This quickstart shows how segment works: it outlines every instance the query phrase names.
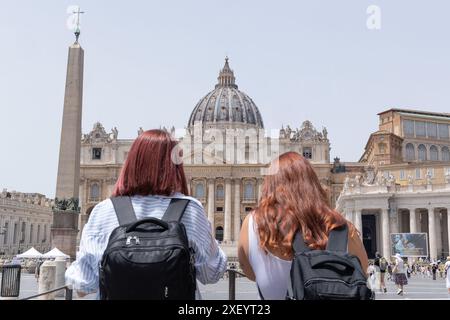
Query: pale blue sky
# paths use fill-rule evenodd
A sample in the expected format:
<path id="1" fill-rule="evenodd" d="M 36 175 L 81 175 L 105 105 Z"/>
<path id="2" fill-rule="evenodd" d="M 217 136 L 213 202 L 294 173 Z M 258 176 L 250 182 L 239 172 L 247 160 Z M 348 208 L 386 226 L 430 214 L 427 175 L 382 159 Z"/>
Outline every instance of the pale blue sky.
<path id="1" fill-rule="evenodd" d="M 87 12 L 82 18 L 82 33 L 80 41 L 85 51 L 85 79 L 83 114 L 83 132 L 89 132 L 96 121 L 101 121 L 107 130 L 117 125 L 120 138 L 134 138 L 140 125 L 146 129 L 164 125 L 182 128 L 186 125 L 191 111 L 199 99 L 214 87 L 219 70 L 227 53 L 240 89 L 251 96 L 261 111 L 266 128 L 278 128 L 283 124 L 298 127 L 308 118 L 318 129 L 327 126 L 332 147 L 331 154 L 345 161 L 357 161 L 371 132 L 377 129 L 378 122 L 377 113 L 391 107 L 403 107 L 450 113 L 450 1 L 363 0 L 319 1 L 205 0 L 121 1 L 3 0 L 0 9 L 0 135 L 2 139 L 0 162 L 0 186 L 25 192 L 41 192 L 53 198 L 55 190 L 67 55 L 67 49 L 74 39 L 73 35 L 66 27 L 67 5 L 78 4 Z M 380 6 L 382 15 L 381 30 L 368 30 L 366 26 L 366 8 L 372 4 Z"/>

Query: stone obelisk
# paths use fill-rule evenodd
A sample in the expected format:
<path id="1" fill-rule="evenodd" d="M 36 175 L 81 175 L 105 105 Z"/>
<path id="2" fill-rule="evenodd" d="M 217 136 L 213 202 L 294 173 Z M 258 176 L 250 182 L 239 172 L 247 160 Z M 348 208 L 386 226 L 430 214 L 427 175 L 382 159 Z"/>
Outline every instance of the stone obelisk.
<path id="1" fill-rule="evenodd" d="M 52 238 L 52 246 L 58 248 L 75 260 L 78 229 L 79 209 L 78 203 L 79 195 L 80 167 L 81 130 L 82 112 L 83 78 L 84 52 L 78 41 L 79 33 L 79 28 L 75 31 L 76 41 L 69 48 L 63 113 L 58 168 L 55 204 L 53 211 L 53 222 L 51 230 Z"/>

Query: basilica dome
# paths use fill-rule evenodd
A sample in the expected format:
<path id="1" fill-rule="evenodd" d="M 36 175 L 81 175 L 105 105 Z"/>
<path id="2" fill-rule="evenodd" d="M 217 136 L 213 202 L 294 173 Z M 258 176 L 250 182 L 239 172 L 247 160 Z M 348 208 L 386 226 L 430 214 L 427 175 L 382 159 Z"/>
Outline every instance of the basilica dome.
<path id="1" fill-rule="evenodd" d="M 202 123 L 203 125 L 212 124 L 223 124 L 240 123 L 255 126 L 258 128 L 264 128 L 262 117 L 256 105 L 248 95 L 238 89 L 238 87 L 235 83 L 235 79 L 233 71 L 229 68 L 228 58 L 226 58 L 224 68 L 219 72 L 218 82 L 215 87 L 215 89 L 210 92 L 199 101 L 195 107 L 189 119 L 188 127 L 190 127 L 197 123 Z"/>

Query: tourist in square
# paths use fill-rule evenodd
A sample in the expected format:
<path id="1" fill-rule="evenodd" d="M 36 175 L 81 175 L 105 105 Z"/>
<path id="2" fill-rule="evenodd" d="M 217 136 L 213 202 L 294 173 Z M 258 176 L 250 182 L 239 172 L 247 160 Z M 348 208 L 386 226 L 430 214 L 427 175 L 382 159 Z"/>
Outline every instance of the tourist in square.
<path id="1" fill-rule="evenodd" d="M 180 221 L 185 227 L 189 245 L 194 252 L 196 277 L 202 284 L 215 283 L 222 277 L 226 269 L 227 258 L 212 234 L 211 225 L 207 218 L 201 202 L 189 196 L 183 165 L 173 161 L 173 151 L 176 150 L 177 142 L 172 139 L 170 133 L 162 130 L 150 130 L 142 133 L 133 143 L 114 189 L 113 196 L 130 196 L 133 208 L 138 220 L 151 217 L 160 219 L 168 207 L 172 198 L 186 199 L 190 200 Z M 76 261 L 66 270 L 66 283 L 73 285 L 79 296 L 99 291 L 99 273 L 98 268 L 111 233 L 118 225 L 118 221 L 111 199 L 106 199 L 95 206 L 91 213 L 88 221 L 83 230 L 79 250 Z M 200 298 L 198 287 L 196 297 Z"/>
<path id="2" fill-rule="evenodd" d="M 380 272 L 379 277 L 379 290 L 385 293 L 387 292 L 387 290 L 385 282 L 385 277 L 388 265 L 387 261 L 384 257 L 380 257 L 379 262 L 379 268 Z"/>
<path id="3" fill-rule="evenodd" d="M 397 294 L 399 295 L 403 295 L 404 291 L 404 286 L 408 284 L 408 282 L 406 274 L 406 270 L 404 262 L 400 254 L 398 252 L 395 256 L 395 265 L 393 269 L 394 281 L 398 288 Z"/>
<path id="4" fill-rule="evenodd" d="M 255 281 L 259 290 L 259 299 L 274 300 L 285 299 L 288 287 L 289 277 L 293 256 L 293 240 L 297 230 L 301 230 L 307 246 L 312 249 L 325 249 L 330 231 L 345 224 L 348 226 L 348 252 L 359 258 L 364 273 L 368 268 L 368 258 L 359 234 L 353 224 L 345 219 L 342 215 L 330 208 L 327 195 L 309 161 L 296 152 L 289 152 L 282 155 L 271 163 L 268 174 L 265 178 L 262 188 L 262 192 L 259 204 L 244 220 L 239 238 L 238 251 L 239 260 L 243 271 L 250 280 Z"/>
<path id="5" fill-rule="evenodd" d="M 449 295 L 450 293 L 450 256 L 448 256 L 447 259 L 446 264 L 445 262 L 444 268 L 446 275 L 446 286 L 448 290 Z"/>

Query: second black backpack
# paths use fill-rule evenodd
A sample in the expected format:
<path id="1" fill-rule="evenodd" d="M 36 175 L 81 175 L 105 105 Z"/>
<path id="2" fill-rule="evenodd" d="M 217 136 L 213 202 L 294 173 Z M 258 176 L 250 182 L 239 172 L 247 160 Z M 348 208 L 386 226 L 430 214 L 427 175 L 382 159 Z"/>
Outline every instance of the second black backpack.
<path id="1" fill-rule="evenodd" d="M 351 255 L 347 252 L 348 232 L 348 227 L 345 225 L 339 229 L 335 229 L 330 232 L 326 250 L 311 250 L 305 243 L 302 235 L 299 231 L 295 236 L 293 244 L 294 256 L 290 273 L 291 280 L 287 299 L 304 300 L 369 300 L 374 298 L 374 294 L 367 286 L 367 281 L 359 260 L 356 256 Z"/>
<path id="2" fill-rule="evenodd" d="M 195 300 L 196 280 L 193 252 L 189 248 L 185 227 L 180 221 L 189 200 L 181 199 L 172 199 L 162 219 L 148 218 L 136 221 L 136 217 L 129 197 L 113 197 L 112 200 L 120 226 L 115 228 L 111 234 L 99 268 L 100 300 Z"/>

